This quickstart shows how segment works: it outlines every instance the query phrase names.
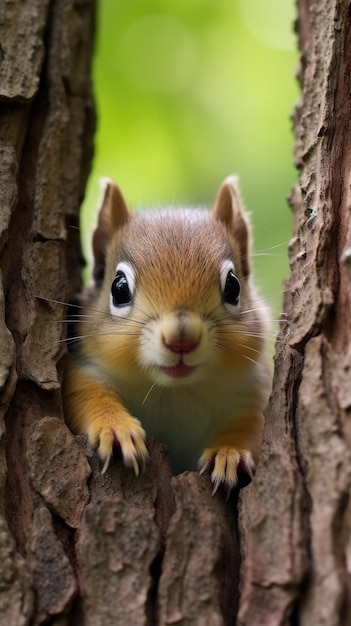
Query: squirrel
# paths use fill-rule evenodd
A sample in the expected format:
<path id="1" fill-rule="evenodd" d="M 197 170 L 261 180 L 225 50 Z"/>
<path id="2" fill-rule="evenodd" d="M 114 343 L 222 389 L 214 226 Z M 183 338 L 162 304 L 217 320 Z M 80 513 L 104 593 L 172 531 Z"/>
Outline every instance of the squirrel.
<path id="1" fill-rule="evenodd" d="M 146 432 L 169 446 L 171 467 L 174 473 L 199 468 L 200 472 L 210 472 L 214 493 L 222 482 L 229 490 L 236 485 L 238 466 L 252 477 L 260 449 L 263 426 L 263 412 L 270 392 L 271 378 L 265 349 L 269 312 L 257 294 L 251 275 L 251 234 L 248 216 L 243 207 L 236 176 L 229 176 L 222 184 L 211 212 L 200 208 L 173 208 L 131 213 L 118 186 L 111 179 L 106 181 L 97 227 L 93 234 L 94 276 L 98 295 L 79 318 L 80 340 L 68 358 L 64 381 L 63 403 L 66 422 L 74 433 L 87 435 L 90 443 L 98 446 L 98 453 L 103 463 L 102 473 L 107 470 L 115 445 L 119 446 L 125 466 L 133 468 L 137 476 L 147 461 Z"/>

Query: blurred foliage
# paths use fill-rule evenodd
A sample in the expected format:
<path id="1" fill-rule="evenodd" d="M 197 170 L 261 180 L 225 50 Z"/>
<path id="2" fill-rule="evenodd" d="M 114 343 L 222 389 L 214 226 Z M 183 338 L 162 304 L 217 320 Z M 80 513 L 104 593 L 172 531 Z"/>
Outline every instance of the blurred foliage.
<path id="1" fill-rule="evenodd" d="M 291 216 L 286 200 L 296 176 L 293 166 L 293 141 L 290 118 L 298 93 L 294 76 L 297 59 L 293 32 L 294 0 L 166 0 L 99 0 L 98 5 L 98 32 L 93 71 L 98 114 L 95 158 L 84 205 L 82 222 L 86 255 L 90 255 L 90 234 L 95 220 L 96 204 L 100 195 L 99 178 L 109 176 L 119 184 L 127 200 L 133 207 L 166 204 L 212 204 L 221 181 L 231 172 L 239 173 L 244 202 L 252 215 L 256 249 L 255 271 L 262 292 L 268 295 L 277 314 L 280 308 L 282 281 L 288 271 L 286 245 L 291 233 Z"/>

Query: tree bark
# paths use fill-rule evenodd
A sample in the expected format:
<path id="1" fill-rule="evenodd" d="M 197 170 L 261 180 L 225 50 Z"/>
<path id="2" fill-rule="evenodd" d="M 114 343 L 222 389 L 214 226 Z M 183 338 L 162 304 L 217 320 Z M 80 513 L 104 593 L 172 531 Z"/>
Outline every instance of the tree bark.
<path id="1" fill-rule="evenodd" d="M 79 287 L 81 259 L 78 224 L 78 212 L 91 162 L 94 115 L 89 72 L 92 48 L 94 19 L 94 0 L 28 0 L 24 2 L 2 2 L 0 9 L 0 187 L 1 204 L 0 235 L 1 286 L 0 309 L 0 385 L 0 623 L 15 626 L 44 623 L 69 623 L 65 616 L 74 604 L 77 582 L 69 552 L 72 536 L 89 496 L 87 478 L 91 469 L 62 421 L 59 377 L 62 367 L 65 308 L 58 302 L 69 300 L 68 269 L 72 291 Z"/>
<path id="2" fill-rule="evenodd" d="M 289 248 L 291 273 L 286 285 L 285 305 L 286 321 L 282 325 L 275 359 L 276 365 L 272 394 L 267 412 L 264 445 L 254 483 L 242 494 L 241 521 L 243 563 L 242 572 L 242 589 L 238 623 L 242 626 L 297 624 L 312 626 L 345 626 L 351 623 L 350 538 L 351 432 L 349 423 L 351 408 L 351 359 L 350 328 L 351 264 L 350 190 L 351 118 L 350 96 L 351 54 L 351 16 L 349 3 L 344 0 L 299 0 L 297 28 L 301 53 L 299 76 L 303 95 L 293 116 L 296 140 L 295 159 L 301 176 L 290 197 L 294 216 L 294 232 Z"/>

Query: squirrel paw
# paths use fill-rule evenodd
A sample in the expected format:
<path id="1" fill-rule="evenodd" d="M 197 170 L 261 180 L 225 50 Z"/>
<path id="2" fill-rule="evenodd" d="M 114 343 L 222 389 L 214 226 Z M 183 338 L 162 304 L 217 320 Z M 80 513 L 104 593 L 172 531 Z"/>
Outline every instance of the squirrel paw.
<path id="1" fill-rule="evenodd" d="M 89 432 L 89 440 L 93 444 L 99 441 L 98 453 L 100 457 L 104 462 L 102 473 L 103 475 L 108 468 L 112 456 L 114 444 L 118 444 L 122 453 L 124 465 L 129 468 L 133 468 L 136 475 L 139 476 L 140 466 L 143 470 L 148 459 L 148 453 L 145 444 L 145 432 L 139 421 L 131 416 L 122 416 L 124 417 L 106 418 L 97 421 L 91 428 Z"/>
<path id="2" fill-rule="evenodd" d="M 201 475 L 213 467 L 211 474 L 211 480 L 213 484 L 212 496 L 216 493 L 220 485 L 223 484 L 230 490 L 238 483 L 237 472 L 239 464 L 243 463 L 246 472 L 252 479 L 255 468 L 255 464 L 250 450 L 242 450 L 238 451 L 235 447 L 222 447 L 217 449 L 213 448 L 208 448 L 204 450 L 199 462 L 199 470 Z"/>

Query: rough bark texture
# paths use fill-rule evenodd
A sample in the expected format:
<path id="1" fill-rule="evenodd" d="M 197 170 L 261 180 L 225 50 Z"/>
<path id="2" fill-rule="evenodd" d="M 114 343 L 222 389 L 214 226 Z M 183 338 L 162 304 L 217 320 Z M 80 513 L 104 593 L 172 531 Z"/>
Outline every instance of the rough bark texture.
<path id="1" fill-rule="evenodd" d="M 77 583 L 70 553 L 70 537 L 78 525 L 89 496 L 87 480 L 91 470 L 88 463 L 62 421 L 59 377 L 63 348 L 65 308 L 56 301 L 67 301 L 69 295 L 67 269 L 70 259 L 71 288 L 76 290 L 80 282 L 78 214 L 91 161 L 94 118 L 89 71 L 93 39 L 94 5 L 93 0 L 31 0 L 12 2 L 4 0 L 0 8 L 0 194 L 1 200 L 0 233 L 1 288 L 0 307 L 0 385 L 0 624 L 12 625 L 39 624 L 51 618 L 51 623 L 68 624 L 66 618 L 55 618 L 68 613 L 77 592 Z"/>
<path id="2" fill-rule="evenodd" d="M 79 291 L 81 262 L 78 212 L 91 162 L 94 115 L 90 81 L 95 5 L 94 0 L 5 0 L 0 3 L 0 279 L 0 625 L 113 626 L 170 624 L 223 626 L 235 623 L 240 556 L 238 548 L 235 493 L 227 502 L 222 494 L 211 497 L 210 479 L 190 472 L 172 479 L 163 446 L 149 441 L 151 461 L 145 473 L 137 478 L 115 458 L 103 478 L 94 453 L 87 448 L 84 438 L 73 438 L 63 421 L 60 391 L 60 382 L 65 352 L 66 310 L 61 302 L 67 302 Z"/>
<path id="3" fill-rule="evenodd" d="M 273 392 L 266 414 L 266 431 L 262 454 L 255 480 L 242 496 L 241 521 L 243 562 L 242 573 L 242 590 L 238 622 L 242 626 L 299 624 L 303 626 L 345 626 L 351 623 L 350 535 L 351 437 L 351 335 L 350 331 L 351 277 L 351 156 L 351 111 L 350 90 L 351 68 L 351 14 L 349 1 L 341 0 L 299 0 L 297 29 L 302 56 L 299 74 L 303 95 L 295 111 L 296 161 L 301 176 L 291 196 L 291 204 L 294 214 L 294 232 L 289 249 L 291 268 L 285 301 L 287 321 L 282 326 L 277 350 Z"/>

